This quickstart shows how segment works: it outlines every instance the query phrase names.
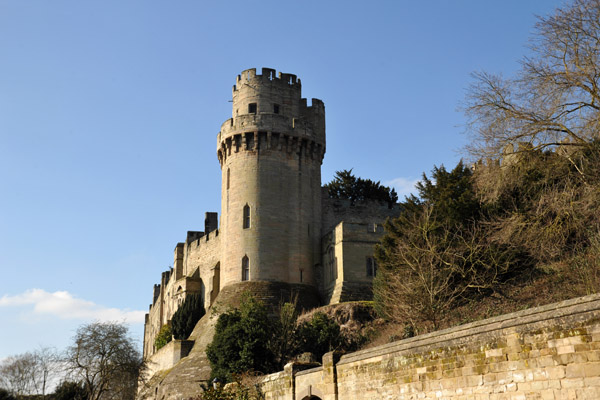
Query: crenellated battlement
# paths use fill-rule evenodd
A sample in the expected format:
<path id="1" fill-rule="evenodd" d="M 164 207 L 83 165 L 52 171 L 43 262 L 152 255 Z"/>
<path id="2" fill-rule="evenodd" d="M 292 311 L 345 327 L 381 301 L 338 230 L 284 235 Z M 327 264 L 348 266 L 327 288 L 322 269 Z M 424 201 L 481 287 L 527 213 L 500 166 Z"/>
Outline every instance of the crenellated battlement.
<path id="1" fill-rule="evenodd" d="M 295 74 L 278 73 L 272 68 L 262 68 L 262 74 L 257 74 L 255 67 L 244 71 L 238 76 L 233 89 L 232 117 L 223 123 L 217 137 L 217 156 L 222 167 L 227 158 L 244 150 L 264 154 L 276 151 L 287 153 L 290 157 L 294 155 L 322 163 L 325 150 L 325 105 L 320 99 L 312 98 L 309 106 L 307 99 L 301 97 L 301 83 Z"/>
<path id="2" fill-rule="evenodd" d="M 292 74 L 279 72 L 279 74 L 277 74 L 275 69 L 267 68 L 262 68 L 262 74 L 256 74 L 256 68 L 251 68 L 243 71 L 237 76 L 236 83 L 233 87 L 234 92 L 241 89 L 245 85 L 252 85 L 266 83 L 280 85 L 283 87 L 294 87 L 299 90 L 301 87 L 301 80 L 296 75 Z"/>
<path id="3" fill-rule="evenodd" d="M 307 100 L 306 98 L 302 98 L 301 97 L 300 102 L 302 108 L 307 110 L 311 110 L 315 112 L 324 113 L 325 110 L 324 103 L 322 100 L 316 98 L 312 98 L 311 101 L 311 106 L 307 106 Z"/>

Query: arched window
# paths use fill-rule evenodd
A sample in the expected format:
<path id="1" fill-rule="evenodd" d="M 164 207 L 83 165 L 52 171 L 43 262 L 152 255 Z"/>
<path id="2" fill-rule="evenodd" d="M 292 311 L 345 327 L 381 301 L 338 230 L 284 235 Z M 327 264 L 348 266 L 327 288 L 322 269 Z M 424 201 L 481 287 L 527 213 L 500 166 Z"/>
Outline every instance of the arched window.
<path id="1" fill-rule="evenodd" d="M 250 207 L 246 204 L 243 209 L 243 229 L 247 229 L 250 228 Z"/>
<path id="2" fill-rule="evenodd" d="M 250 276 L 249 267 L 249 260 L 247 256 L 244 256 L 242 259 L 242 281 L 248 281 Z"/>

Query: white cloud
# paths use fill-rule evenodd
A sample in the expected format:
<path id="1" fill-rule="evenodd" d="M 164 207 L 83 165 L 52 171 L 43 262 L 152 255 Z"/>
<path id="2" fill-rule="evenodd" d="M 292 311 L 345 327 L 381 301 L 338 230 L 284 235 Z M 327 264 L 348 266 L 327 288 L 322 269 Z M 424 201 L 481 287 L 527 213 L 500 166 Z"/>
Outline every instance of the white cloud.
<path id="1" fill-rule="evenodd" d="M 399 177 L 382 183 L 387 186 L 391 186 L 396 189 L 400 200 L 403 201 L 404 197 L 410 195 L 411 193 L 417 195 L 416 191 L 415 186 L 421 179 L 415 179 L 403 177 Z"/>
<path id="2" fill-rule="evenodd" d="M 109 321 L 123 321 L 129 323 L 143 323 L 145 312 L 143 311 L 113 308 L 108 308 L 83 299 L 78 298 L 66 291 L 57 291 L 53 293 L 48 292 L 42 289 L 30 289 L 22 293 L 13 296 L 5 295 L 0 298 L 0 308 L 5 307 L 17 307 L 32 306 L 32 313 L 38 315 L 51 315 L 65 320 L 70 319 L 88 320 Z"/>

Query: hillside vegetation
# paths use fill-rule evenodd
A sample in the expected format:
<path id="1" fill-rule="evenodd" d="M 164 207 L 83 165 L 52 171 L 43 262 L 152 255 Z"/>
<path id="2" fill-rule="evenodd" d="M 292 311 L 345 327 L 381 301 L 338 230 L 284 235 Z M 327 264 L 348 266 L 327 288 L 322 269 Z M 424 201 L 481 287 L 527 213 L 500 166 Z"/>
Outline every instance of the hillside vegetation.
<path id="1" fill-rule="evenodd" d="M 460 163 L 449 172 L 442 166 L 434 168 L 430 178 L 425 175 L 417 187 L 419 197 L 412 196 L 403 202 L 404 211 L 399 218 L 388 222 L 386 235 L 375 252 L 380 266 L 374 289 L 377 311 L 389 321 L 402 325 L 407 336 L 458 323 L 576 296 L 597 292 L 600 287 L 600 89 L 600 0 L 577 0 L 549 17 L 539 19 L 531 45 L 531 55 L 522 60 L 522 69 L 515 77 L 507 79 L 486 72 L 476 73 L 464 108 L 469 120 L 470 143 L 466 150 L 474 164 L 470 166 Z"/>

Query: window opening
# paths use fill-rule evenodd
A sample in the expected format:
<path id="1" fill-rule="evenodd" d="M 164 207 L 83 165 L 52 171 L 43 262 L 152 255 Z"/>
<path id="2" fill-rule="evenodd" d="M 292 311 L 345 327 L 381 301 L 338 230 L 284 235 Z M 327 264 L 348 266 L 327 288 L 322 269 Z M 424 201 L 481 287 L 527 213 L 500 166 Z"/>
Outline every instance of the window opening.
<path id="1" fill-rule="evenodd" d="M 230 187 L 230 170 L 228 167 L 227 171 L 226 180 L 226 188 L 229 189 Z"/>
<path id="2" fill-rule="evenodd" d="M 328 257 L 329 275 L 330 281 L 334 279 L 334 259 L 335 261 L 334 251 L 332 247 L 331 246 L 328 250 Z"/>
<path id="3" fill-rule="evenodd" d="M 257 112 L 257 103 L 249 103 L 248 106 L 248 113 L 251 114 L 256 114 Z"/>
<path id="4" fill-rule="evenodd" d="M 372 257 L 367 257 L 366 260 L 366 271 L 367 277 L 375 277 L 377 272 L 377 265 L 376 260 Z"/>
<path id="5" fill-rule="evenodd" d="M 246 204 L 243 209 L 243 229 L 247 229 L 250 228 L 250 207 Z"/>
<path id="6" fill-rule="evenodd" d="M 300 281 L 302 284 L 303 280 L 303 271 L 304 270 L 300 269 Z"/>
<path id="7" fill-rule="evenodd" d="M 274 104 L 273 107 L 273 111 L 275 114 L 279 114 L 280 112 L 280 106 L 278 104 Z"/>
<path id="8" fill-rule="evenodd" d="M 249 260 L 247 256 L 244 256 L 242 259 L 242 281 L 248 281 L 249 279 Z"/>

